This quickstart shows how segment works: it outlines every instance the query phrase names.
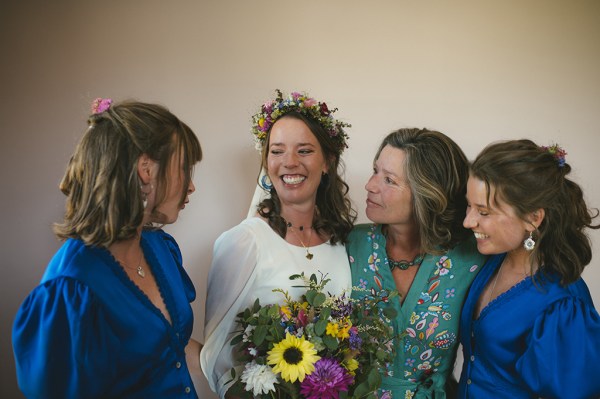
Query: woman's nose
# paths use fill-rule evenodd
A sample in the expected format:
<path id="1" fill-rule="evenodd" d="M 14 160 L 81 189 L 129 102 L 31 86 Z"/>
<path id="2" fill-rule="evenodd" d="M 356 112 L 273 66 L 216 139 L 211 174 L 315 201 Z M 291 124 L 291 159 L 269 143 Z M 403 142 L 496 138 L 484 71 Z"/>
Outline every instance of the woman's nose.
<path id="1" fill-rule="evenodd" d="M 468 207 L 467 210 L 465 218 L 463 222 L 463 226 L 468 229 L 471 229 L 477 226 L 477 222 L 475 217 L 474 217 L 472 212 L 474 211 L 473 209 Z"/>
<path id="2" fill-rule="evenodd" d="M 376 186 L 375 181 L 376 177 L 375 175 L 371 175 L 365 186 L 365 190 L 369 192 L 373 192 L 376 190 Z"/>
<path id="3" fill-rule="evenodd" d="M 285 155 L 284 160 L 284 166 L 289 168 L 291 167 L 295 167 L 298 163 L 298 156 L 294 153 L 289 153 Z"/>

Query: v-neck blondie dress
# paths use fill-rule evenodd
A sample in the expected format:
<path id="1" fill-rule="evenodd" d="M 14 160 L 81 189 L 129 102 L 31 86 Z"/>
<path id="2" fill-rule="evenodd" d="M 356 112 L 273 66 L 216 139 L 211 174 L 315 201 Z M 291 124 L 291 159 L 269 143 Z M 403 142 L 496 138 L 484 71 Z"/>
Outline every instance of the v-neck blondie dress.
<path id="1" fill-rule="evenodd" d="M 351 289 L 350 271 L 344 244 L 332 245 L 328 242 L 309 248 L 314 257 L 310 260 L 306 259 L 306 248 L 291 245 L 280 236 L 261 218 L 251 217 L 221 235 L 215 242 L 211 269 L 209 274 L 205 326 L 205 344 L 201 352 L 201 364 L 211 389 L 223 398 L 231 382 L 230 369 L 235 365 L 232 352 L 234 348 L 230 343 L 235 331 L 239 330 L 236 320 L 236 315 L 259 299 L 261 305 L 284 302 L 284 296 L 272 289 L 282 289 L 288 291 L 291 298 L 298 299 L 306 290 L 298 281 L 289 279 L 290 275 L 303 273 L 307 276 L 325 274 L 331 279 L 324 290 L 336 296 Z"/>
<path id="2" fill-rule="evenodd" d="M 186 363 L 184 349 L 192 335 L 193 315 L 190 304 L 195 298 L 194 286 L 183 268 L 180 251 L 172 237 L 162 231 L 142 232 L 141 243 L 144 255 L 152 270 L 171 319 L 171 324 L 143 292 L 131 281 L 123 269 L 106 249 L 86 246 L 81 240 L 68 239 L 51 260 L 40 283 L 26 299 L 17 313 L 13 328 L 13 345 L 19 386 L 28 398 L 191 398 L 197 397 Z"/>
<path id="3" fill-rule="evenodd" d="M 566 286 L 560 286 L 558 275 L 537 273 L 535 283 L 529 276 L 489 303 L 481 312 L 477 319 L 475 313 L 478 299 L 504 258 L 503 254 L 491 257 L 474 282 L 465 304 L 461 320 L 461 342 L 463 346 L 464 360 L 459 389 L 459 398 L 527 399 L 531 398 L 560 399 L 600 398 L 600 317 L 593 304 L 588 288 L 582 278 Z"/>
<path id="4" fill-rule="evenodd" d="M 474 239 L 469 239 L 441 256 L 426 255 L 416 275 L 403 304 L 398 297 L 393 298 L 390 303 L 398 312 L 398 317 L 390 322 L 397 337 L 394 344 L 396 352 L 395 359 L 383 377 L 382 394 L 391 393 L 393 398 L 446 398 L 445 388 L 446 382 L 453 370 L 457 348 L 459 343 L 458 336 L 459 321 L 463 303 L 470 285 L 483 264 L 485 257 L 478 253 Z M 386 250 L 386 240 L 380 225 L 374 224 L 356 225 L 350 235 L 347 249 L 350 259 L 353 285 L 368 290 L 364 291 L 353 290 L 352 296 L 358 298 L 372 290 L 396 290 L 396 285 L 390 270 Z"/>

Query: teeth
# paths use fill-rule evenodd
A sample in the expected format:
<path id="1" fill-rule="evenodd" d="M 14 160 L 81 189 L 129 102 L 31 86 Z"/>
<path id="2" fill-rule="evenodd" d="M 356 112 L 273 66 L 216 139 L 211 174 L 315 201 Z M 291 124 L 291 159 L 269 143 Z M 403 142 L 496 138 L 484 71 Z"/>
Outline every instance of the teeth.
<path id="1" fill-rule="evenodd" d="M 474 232 L 475 238 L 478 239 L 483 239 L 488 238 L 488 236 L 482 233 Z"/>
<path id="2" fill-rule="evenodd" d="M 305 177 L 304 176 L 296 175 L 290 176 L 292 175 L 284 175 L 282 178 L 285 183 L 288 184 L 296 184 L 300 183 L 305 180 Z"/>

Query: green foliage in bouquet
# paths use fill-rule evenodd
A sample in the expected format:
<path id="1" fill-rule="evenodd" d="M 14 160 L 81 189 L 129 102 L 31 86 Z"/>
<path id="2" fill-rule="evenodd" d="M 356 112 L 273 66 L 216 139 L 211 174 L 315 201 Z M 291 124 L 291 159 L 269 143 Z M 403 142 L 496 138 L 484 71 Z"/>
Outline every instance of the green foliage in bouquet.
<path id="1" fill-rule="evenodd" d="M 324 294 L 324 287 L 331 280 L 322 275 L 319 279 L 314 273 L 308 278 L 303 274 L 290 276 L 290 280 L 301 280 L 306 291 L 299 300 L 292 299 L 286 290 L 276 289 L 283 297 L 282 304 L 260 305 L 258 298 L 253 305 L 237 315 L 240 331 L 230 343 L 235 346 L 236 364 L 242 365 L 231 370 L 234 382 L 228 393 L 244 398 L 296 398 L 315 399 L 360 398 L 375 399 L 381 382 L 381 372 L 394 357 L 393 332 L 388 321 L 396 317 L 396 310 L 384 304 L 398 292 L 371 292 L 360 300 L 350 298 L 349 293 L 335 296 Z"/>

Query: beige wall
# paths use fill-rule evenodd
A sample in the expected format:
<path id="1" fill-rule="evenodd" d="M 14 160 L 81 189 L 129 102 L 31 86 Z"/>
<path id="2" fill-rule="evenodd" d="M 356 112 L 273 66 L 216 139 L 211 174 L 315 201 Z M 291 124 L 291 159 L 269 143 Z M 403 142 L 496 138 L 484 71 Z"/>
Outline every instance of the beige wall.
<path id="1" fill-rule="evenodd" d="M 201 339 L 205 285 L 214 240 L 223 231 L 238 223 L 246 214 L 259 162 L 249 132 L 250 114 L 277 89 L 306 91 L 340 109 L 337 115 L 352 123 L 350 148 L 344 156 L 351 195 L 364 222 L 364 184 L 371 170 L 371 161 L 379 141 L 391 130 L 406 125 L 439 129 L 454 138 L 471 158 L 487 143 L 500 139 L 528 137 L 546 145 L 557 140 L 567 149 L 574 177 L 583 186 L 590 205 L 600 207 L 598 176 L 600 137 L 600 2 L 575 0 L 431 1 L 397 1 L 308 0 L 303 2 L 281 1 L 211 1 L 107 0 L 103 1 L 2 2 L 0 6 L 1 93 L 0 122 L 0 172 L 3 184 L 0 210 L 5 227 L 2 236 L 3 276 L 0 282 L 1 313 L 0 328 L 0 397 L 18 397 L 10 346 L 10 326 L 20 302 L 38 282 L 48 260 L 59 245 L 49 227 L 61 217 L 64 199 L 56 188 L 70 154 L 83 131 L 90 101 L 96 96 L 163 102 L 197 132 L 206 154 L 195 175 L 197 190 L 177 224 L 167 229 L 179 240 L 188 270 L 197 286 L 195 337 Z M 600 304 L 600 258 L 596 257 L 584 273 L 596 302 Z M 204 381 L 197 382 L 202 397 L 211 398 Z M 591 234 L 597 254 L 600 233 Z"/>

